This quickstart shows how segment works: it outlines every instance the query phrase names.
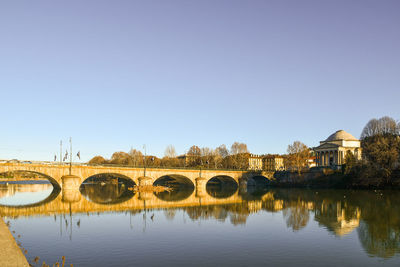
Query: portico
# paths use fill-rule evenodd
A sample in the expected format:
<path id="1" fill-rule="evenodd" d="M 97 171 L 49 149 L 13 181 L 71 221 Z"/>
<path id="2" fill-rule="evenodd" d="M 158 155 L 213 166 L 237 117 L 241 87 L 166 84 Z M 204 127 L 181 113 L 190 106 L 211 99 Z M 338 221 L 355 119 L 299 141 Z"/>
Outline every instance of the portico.
<path id="1" fill-rule="evenodd" d="M 314 148 L 315 153 L 316 157 L 317 166 L 339 166 L 344 164 L 345 157 L 348 152 L 353 154 L 356 159 L 361 159 L 361 154 L 360 141 L 350 134 L 343 130 L 339 130 L 330 136 L 324 141 L 320 141 L 320 146 Z"/>

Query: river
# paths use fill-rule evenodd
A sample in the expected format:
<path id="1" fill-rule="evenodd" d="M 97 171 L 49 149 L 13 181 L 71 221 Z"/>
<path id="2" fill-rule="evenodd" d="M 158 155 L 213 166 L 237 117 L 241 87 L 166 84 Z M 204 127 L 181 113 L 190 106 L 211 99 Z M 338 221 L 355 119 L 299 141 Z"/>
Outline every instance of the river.
<path id="1" fill-rule="evenodd" d="M 277 189 L 265 187 L 250 187 L 246 189 L 207 188 L 207 194 L 199 196 L 192 189 L 178 188 L 179 192 L 159 194 L 136 194 L 128 190 L 124 184 L 88 184 L 81 187 L 80 195 L 66 198 L 60 190 L 53 190 L 51 185 L 46 183 L 32 184 L 0 184 L 0 215 L 9 226 L 15 238 L 26 251 L 26 257 L 33 266 L 41 266 L 44 260 L 50 266 L 65 256 L 66 263 L 75 266 L 250 266 L 256 265 L 285 266 L 400 266 L 400 195 L 398 191 L 361 191 L 294 189 Z"/>

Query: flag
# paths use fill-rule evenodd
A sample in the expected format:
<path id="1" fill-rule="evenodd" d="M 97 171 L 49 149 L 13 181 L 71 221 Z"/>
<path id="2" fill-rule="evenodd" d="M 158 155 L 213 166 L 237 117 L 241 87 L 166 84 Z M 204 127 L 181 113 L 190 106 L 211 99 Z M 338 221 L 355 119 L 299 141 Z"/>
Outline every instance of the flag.
<path id="1" fill-rule="evenodd" d="M 77 156 L 79 159 L 80 161 L 80 151 L 78 151 Z"/>
<path id="2" fill-rule="evenodd" d="M 66 149 L 65 157 L 64 155 L 63 161 L 66 161 L 68 157 L 68 152 Z"/>

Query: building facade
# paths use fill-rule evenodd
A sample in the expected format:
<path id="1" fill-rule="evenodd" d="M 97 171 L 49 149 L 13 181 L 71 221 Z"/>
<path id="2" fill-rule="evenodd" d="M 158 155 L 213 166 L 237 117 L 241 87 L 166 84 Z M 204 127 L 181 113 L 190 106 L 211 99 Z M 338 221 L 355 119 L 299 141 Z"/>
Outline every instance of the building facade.
<path id="1" fill-rule="evenodd" d="M 280 156 L 273 155 L 269 155 L 269 156 L 264 157 L 264 170 L 269 171 L 281 171 L 285 170 L 284 158 Z"/>
<path id="2" fill-rule="evenodd" d="M 339 166 L 344 164 L 345 157 L 348 152 L 353 154 L 356 159 L 361 159 L 361 153 L 360 140 L 357 139 L 352 135 L 343 130 L 338 130 L 327 138 L 325 141 L 321 141 L 319 146 L 314 148 L 313 149 L 315 153 L 317 166 Z"/>
<path id="3" fill-rule="evenodd" d="M 263 157 L 259 155 L 250 154 L 249 159 L 249 164 L 248 169 L 251 170 L 263 170 Z"/>

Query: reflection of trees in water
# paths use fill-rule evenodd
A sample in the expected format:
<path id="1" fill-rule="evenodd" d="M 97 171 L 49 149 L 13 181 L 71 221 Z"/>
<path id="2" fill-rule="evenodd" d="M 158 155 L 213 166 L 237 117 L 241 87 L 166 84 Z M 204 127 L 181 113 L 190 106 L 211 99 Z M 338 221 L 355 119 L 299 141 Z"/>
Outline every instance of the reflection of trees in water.
<path id="1" fill-rule="evenodd" d="M 367 253 L 380 257 L 387 258 L 391 257 L 400 252 L 400 197 L 398 192 L 394 191 L 379 191 L 376 193 L 372 193 L 368 194 L 368 198 L 363 203 L 362 208 L 362 213 L 360 226 L 358 230 L 359 239 L 363 247 Z"/>
<path id="2" fill-rule="evenodd" d="M 132 198 L 134 194 L 129 188 L 134 185 L 134 182 L 111 174 L 100 174 L 89 178 L 81 185 L 80 190 L 83 196 L 84 196 L 90 201 L 100 204 L 115 204 L 124 202 Z"/>
<path id="3" fill-rule="evenodd" d="M 361 221 L 357 231 L 360 242 L 368 254 L 379 257 L 385 258 L 389 258 L 400 252 L 400 232 L 395 230 L 386 226 L 380 227 L 373 224 L 369 225 L 363 221 Z"/>
<path id="4" fill-rule="evenodd" d="M 193 207 L 184 208 L 184 209 L 190 218 L 195 221 L 198 220 L 202 220 L 215 219 L 224 222 L 229 217 L 230 222 L 234 225 L 245 224 L 247 219 L 251 212 L 251 208 L 246 201 L 242 203 L 226 205 L 216 205 Z"/>
<path id="5" fill-rule="evenodd" d="M 293 204 L 288 208 L 284 210 L 283 211 L 283 215 L 286 220 L 286 224 L 288 228 L 289 227 L 293 229 L 293 231 L 297 231 L 303 228 L 308 224 L 309 218 L 309 210 L 305 207 L 304 202 L 298 202 Z"/>
<path id="6" fill-rule="evenodd" d="M 206 190 L 209 195 L 216 198 L 227 198 L 235 194 L 238 189 L 238 186 L 235 180 L 227 176 L 218 176 L 209 180 L 206 185 Z"/>
<path id="7" fill-rule="evenodd" d="M 169 221 L 173 221 L 175 217 L 176 213 L 176 209 L 166 209 L 165 211 L 164 209 L 164 214 L 167 220 Z"/>
<path id="8" fill-rule="evenodd" d="M 225 206 L 221 205 L 222 206 L 205 206 L 191 207 L 183 208 L 191 219 L 195 221 L 196 220 L 200 220 L 209 219 L 213 218 L 223 222 L 228 217 L 228 213 Z"/>
<path id="9" fill-rule="evenodd" d="M 300 229 L 305 226 L 309 211 L 314 211 L 315 215 L 315 220 L 329 231 L 339 236 L 346 235 L 357 229 L 360 242 L 368 254 L 379 257 L 388 258 L 400 253 L 400 194 L 395 191 L 357 191 L 335 190 L 318 190 L 318 192 L 311 190 L 285 189 L 278 189 L 273 191 L 274 198 L 270 198 L 265 202 L 268 202 L 270 207 L 279 200 L 283 201 L 282 205 L 283 213 L 289 227 Z"/>

